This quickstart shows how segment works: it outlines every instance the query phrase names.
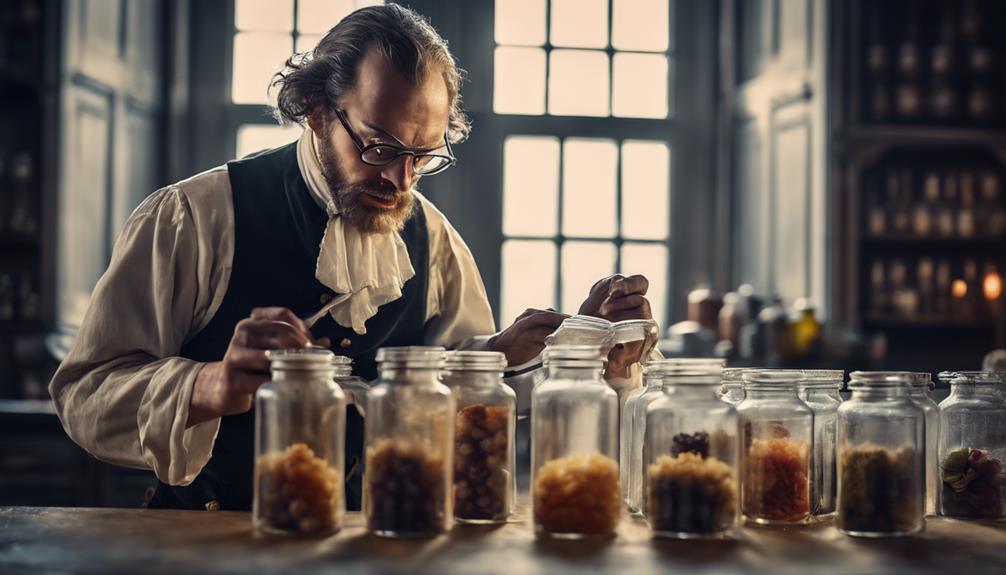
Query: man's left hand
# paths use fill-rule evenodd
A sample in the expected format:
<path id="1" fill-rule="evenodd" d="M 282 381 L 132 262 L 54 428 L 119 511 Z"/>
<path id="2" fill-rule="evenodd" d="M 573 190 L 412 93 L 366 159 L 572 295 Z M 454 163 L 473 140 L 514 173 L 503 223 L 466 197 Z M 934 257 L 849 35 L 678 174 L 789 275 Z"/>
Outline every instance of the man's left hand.
<path id="1" fill-rule="evenodd" d="M 645 296 L 648 289 L 648 280 L 642 275 L 623 276 L 616 273 L 599 281 L 592 287 L 588 296 L 579 309 L 579 314 L 600 317 L 614 322 L 632 319 L 653 319 L 650 305 Z M 629 377 L 629 367 L 633 364 L 639 362 L 644 349 L 648 348 L 650 342 L 639 341 L 622 344 L 617 344 L 609 351 L 607 368 L 605 374 L 606 378 Z"/>

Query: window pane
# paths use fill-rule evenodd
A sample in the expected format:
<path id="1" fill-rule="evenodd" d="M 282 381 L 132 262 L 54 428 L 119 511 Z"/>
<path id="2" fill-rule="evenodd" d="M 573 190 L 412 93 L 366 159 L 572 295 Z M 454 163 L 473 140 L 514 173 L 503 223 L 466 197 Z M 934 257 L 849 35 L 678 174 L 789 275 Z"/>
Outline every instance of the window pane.
<path id="1" fill-rule="evenodd" d="M 504 235 L 541 236 L 554 236 L 557 232 L 558 210 L 559 143 L 557 138 L 516 136 L 507 138 L 504 147 L 504 184 L 503 231 Z"/>
<path id="2" fill-rule="evenodd" d="M 495 49 L 494 96 L 494 112 L 501 114 L 529 114 L 536 115 L 543 114 L 545 110 L 545 50 L 538 48 L 499 47 Z"/>
<path id="3" fill-rule="evenodd" d="M 613 115 L 623 117 L 656 118 L 666 118 L 668 114 L 668 66 L 667 57 L 663 55 L 630 53 L 615 53 L 613 65 L 613 80 L 614 84 L 612 108 Z"/>
<path id="4" fill-rule="evenodd" d="M 551 0 L 551 34 L 550 41 L 552 45 L 557 46 L 595 48 L 605 48 L 608 43 L 608 0 Z"/>
<path id="5" fill-rule="evenodd" d="M 563 313 L 575 314 L 588 294 L 590 289 L 597 281 L 614 273 L 616 250 L 614 244 L 606 242 L 569 241 L 564 243 L 562 247 L 562 296 L 561 309 Z"/>
<path id="6" fill-rule="evenodd" d="M 617 145 L 611 140 L 569 138 L 565 141 L 563 151 L 563 235 L 578 237 L 614 237 L 616 233 L 616 187 Z"/>
<path id="7" fill-rule="evenodd" d="M 504 242 L 502 251 L 501 298 L 501 310 L 499 320 L 500 326 L 508 326 L 526 309 L 531 307 L 541 309 L 555 306 L 556 266 L 556 246 L 551 240 L 512 240 Z"/>
<path id="8" fill-rule="evenodd" d="M 545 0 L 495 0 L 495 40 L 499 44 L 539 46 L 544 44 L 546 40 L 546 5 Z"/>
<path id="9" fill-rule="evenodd" d="M 549 86 L 549 113 L 559 115 L 590 116 L 607 116 L 609 112 L 609 74 L 608 55 L 601 51 L 565 50 L 553 50 L 550 55 Z"/>
<path id="10" fill-rule="evenodd" d="M 669 8 L 669 0 L 613 0 L 612 46 L 619 50 L 657 51 L 662 52 L 668 50 Z"/>
<path id="11" fill-rule="evenodd" d="M 662 329 L 667 327 L 664 305 L 666 298 L 666 290 L 669 283 L 669 278 L 667 274 L 668 262 L 668 250 L 666 246 L 661 244 L 637 244 L 627 243 L 622 245 L 621 263 L 619 272 L 625 275 L 642 274 L 649 280 L 649 288 L 646 297 L 650 303 L 653 317 L 660 325 Z"/>
<path id="12" fill-rule="evenodd" d="M 313 50 L 324 36 L 324 34 L 311 34 L 309 35 L 302 35 L 298 36 L 295 43 L 296 45 L 295 49 L 297 53 L 301 53 Z"/>
<path id="13" fill-rule="evenodd" d="M 664 142 L 626 141 L 622 146 L 622 159 L 621 181 L 622 185 L 621 234 L 625 238 L 648 239 L 665 239 L 668 234 L 669 202 L 670 154 L 668 146 Z"/>
<path id="14" fill-rule="evenodd" d="M 294 125 L 289 126 L 269 125 L 242 125 L 237 129 L 236 157 L 241 158 L 255 152 L 282 146 L 298 139 L 303 130 L 300 126 Z"/>
<path id="15" fill-rule="evenodd" d="M 301 33 L 316 34 L 322 34 L 326 33 L 355 8 L 353 0 L 298 0 L 297 28 Z"/>
<path id="16" fill-rule="evenodd" d="M 292 28 L 294 11 L 293 0 L 235 0 L 235 27 L 240 30 L 291 32 Z"/>
<path id="17" fill-rule="evenodd" d="M 273 75 L 282 68 L 285 61 L 290 55 L 293 47 L 291 34 L 257 33 L 237 33 L 234 38 L 234 52 L 231 94 L 233 102 L 243 104 L 264 104 L 269 103 L 268 87 Z"/>

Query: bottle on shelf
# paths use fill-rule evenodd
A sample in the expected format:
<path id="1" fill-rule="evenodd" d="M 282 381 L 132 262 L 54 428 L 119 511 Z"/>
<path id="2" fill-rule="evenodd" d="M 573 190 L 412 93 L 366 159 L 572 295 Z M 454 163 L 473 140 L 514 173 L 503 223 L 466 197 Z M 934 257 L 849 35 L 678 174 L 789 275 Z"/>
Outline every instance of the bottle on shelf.
<path id="1" fill-rule="evenodd" d="M 890 119 L 891 115 L 890 54 L 887 45 L 884 40 L 882 31 L 883 27 L 881 6 L 875 3 L 872 8 L 870 19 L 870 39 L 866 50 L 867 54 L 866 66 L 869 77 L 869 116 L 874 121 L 885 121 Z"/>
<path id="2" fill-rule="evenodd" d="M 929 101 L 929 111 L 933 119 L 945 121 L 954 119 L 957 115 L 957 95 L 955 85 L 955 78 L 957 74 L 955 55 L 956 49 L 954 7 L 953 3 L 945 3 L 939 40 L 931 49 L 930 68 L 931 75 Z"/>
<path id="3" fill-rule="evenodd" d="M 982 213 L 985 219 L 984 233 L 990 237 L 1002 237 L 1006 231 L 1006 214 L 1000 196 L 1000 177 L 994 172 L 990 171 L 983 174 L 981 180 Z"/>
<path id="4" fill-rule="evenodd" d="M 919 259 L 917 274 L 919 297 L 919 309 L 921 314 L 925 316 L 930 316 L 934 314 L 935 310 L 935 302 L 934 283 L 935 269 L 933 260 L 929 257 L 923 257 Z"/>
<path id="5" fill-rule="evenodd" d="M 908 24 L 902 41 L 899 46 L 897 62 L 898 84 L 896 89 L 895 106 L 898 117 L 903 120 L 917 120 L 923 109 L 923 97 L 920 84 L 921 58 L 919 8 L 915 5 L 909 4 L 907 8 L 909 12 L 907 20 Z"/>
<path id="6" fill-rule="evenodd" d="M 960 208 L 958 212 L 958 218 L 957 227 L 958 235 L 963 238 L 973 238 L 976 234 L 976 215 L 974 210 L 975 200 L 974 190 L 973 186 L 966 187 L 962 186 L 960 190 L 961 198 Z"/>
<path id="7" fill-rule="evenodd" d="M 993 87 L 994 83 L 995 53 L 985 40 L 982 25 L 982 17 L 974 0 L 968 0 L 964 5 L 962 23 L 962 31 L 964 40 L 966 69 L 969 81 L 967 84 L 966 107 L 968 119 L 979 125 L 984 125 L 997 118 L 999 97 Z"/>

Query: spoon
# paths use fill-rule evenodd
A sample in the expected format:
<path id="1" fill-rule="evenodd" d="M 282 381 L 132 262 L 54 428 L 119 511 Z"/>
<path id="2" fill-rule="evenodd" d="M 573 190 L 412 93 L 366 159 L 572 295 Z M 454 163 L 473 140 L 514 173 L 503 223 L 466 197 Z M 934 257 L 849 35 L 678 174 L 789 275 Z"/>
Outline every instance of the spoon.
<path id="1" fill-rule="evenodd" d="M 352 293 L 347 293 L 334 298 L 329 301 L 316 312 L 310 316 L 303 318 L 305 325 L 309 329 L 318 321 L 328 313 L 335 306 L 349 299 Z"/>

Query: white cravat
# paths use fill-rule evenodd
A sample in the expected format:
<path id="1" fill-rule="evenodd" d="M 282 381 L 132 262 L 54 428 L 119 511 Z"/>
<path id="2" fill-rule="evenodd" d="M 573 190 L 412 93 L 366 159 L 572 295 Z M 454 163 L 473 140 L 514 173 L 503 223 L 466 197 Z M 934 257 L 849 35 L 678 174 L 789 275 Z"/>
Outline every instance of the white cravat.
<path id="1" fill-rule="evenodd" d="M 339 325 L 351 328 L 358 334 L 366 334 L 365 322 L 376 314 L 379 307 L 401 297 L 404 284 L 415 275 L 405 243 L 397 232 L 364 234 L 341 218 L 322 172 L 313 131 L 305 129 L 297 144 L 297 156 L 300 170 L 315 201 L 328 212 L 329 218 L 321 244 L 316 266 L 316 279 L 338 294 L 352 293 L 352 297 L 330 309 L 330 314 Z"/>

